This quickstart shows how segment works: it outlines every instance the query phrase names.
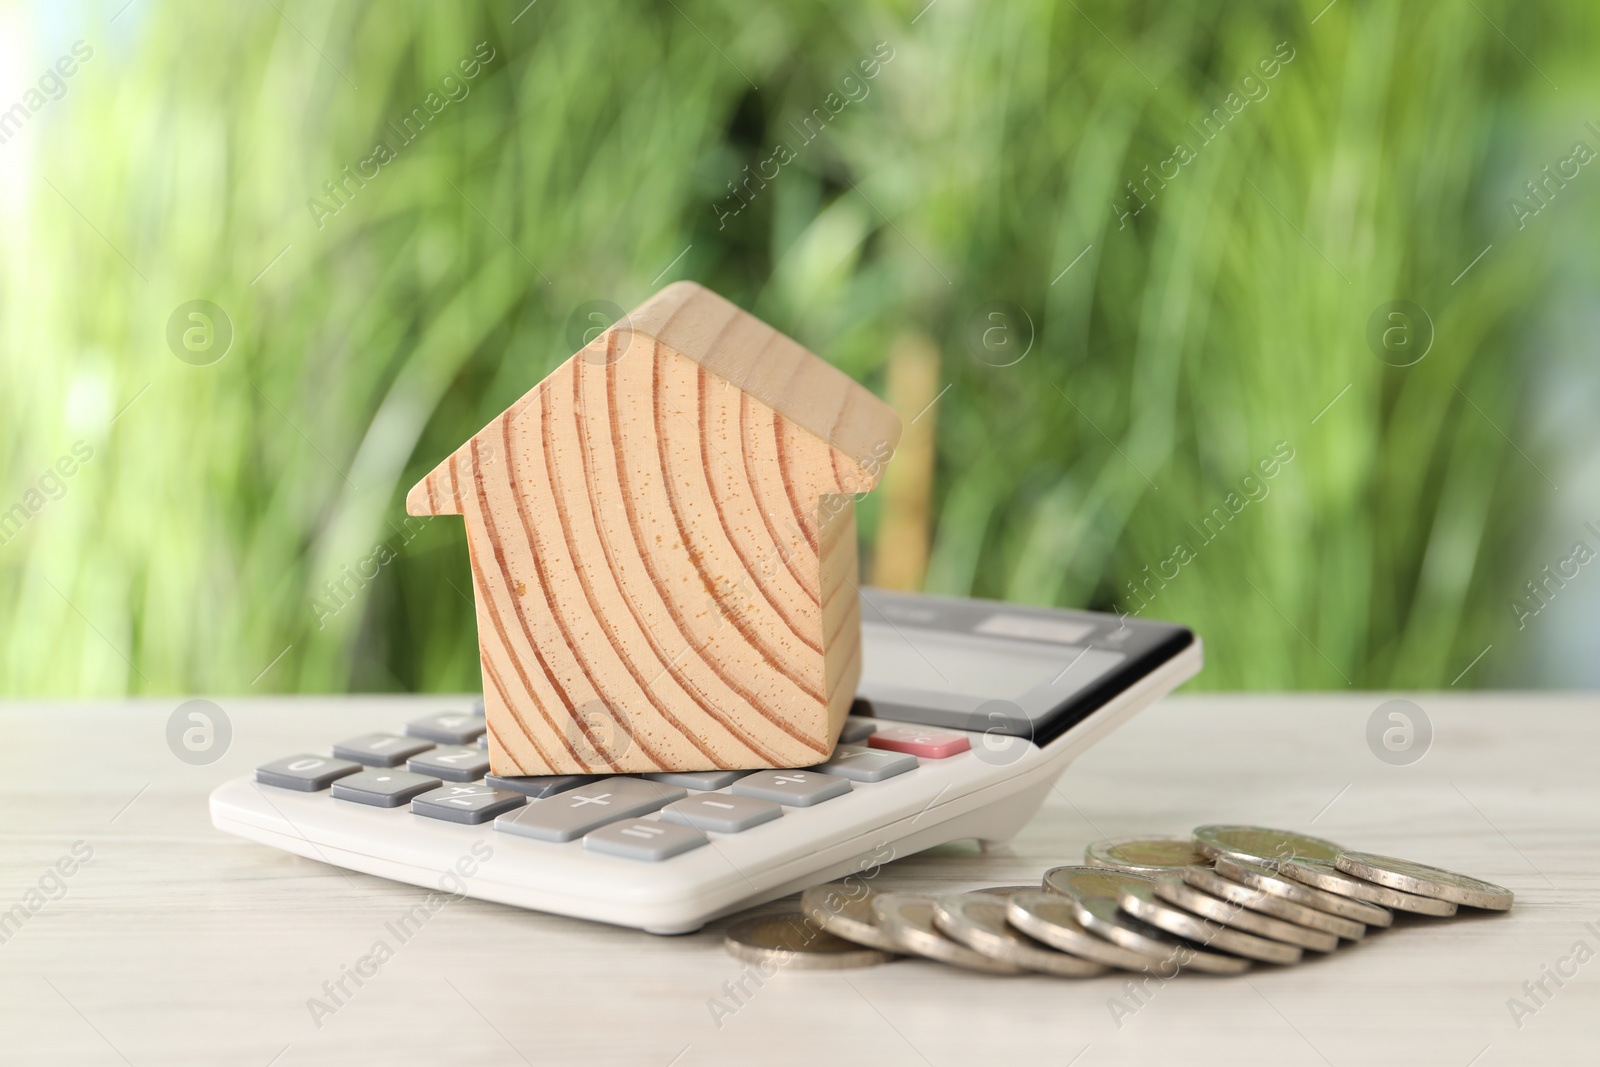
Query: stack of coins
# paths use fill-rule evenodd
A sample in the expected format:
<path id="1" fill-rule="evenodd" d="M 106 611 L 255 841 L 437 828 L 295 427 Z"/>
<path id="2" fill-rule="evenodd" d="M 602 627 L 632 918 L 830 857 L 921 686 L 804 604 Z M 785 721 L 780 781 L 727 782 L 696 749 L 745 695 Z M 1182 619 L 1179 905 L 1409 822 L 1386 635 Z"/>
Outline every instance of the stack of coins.
<path id="1" fill-rule="evenodd" d="M 1088 977 L 1119 969 L 1171 977 L 1184 970 L 1214 974 L 1241 974 L 1257 963 L 1286 966 L 1364 938 L 1369 929 L 1389 927 L 1396 911 L 1445 918 L 1461 907 L 1507 912 L 1514 893 L 1491 883 L 1428 865 L 1352 850 L 1316 837 L 1261 827 L 1206 825 L 1187 838 L 1140 838 L 1101 842 L 1087 847 L 1084 864 L 1055 867 L 1044 873 L 1041 886 L 1009 886 L 951 895 L 875 891 L 858 877 L 815 887 L 802 894 L 800 912 L 749 920 L 729 928 L 725 942 L 730 952 L 746 960 L 804 967 L 856 967 L 912 955 L 983 973 Z"/>

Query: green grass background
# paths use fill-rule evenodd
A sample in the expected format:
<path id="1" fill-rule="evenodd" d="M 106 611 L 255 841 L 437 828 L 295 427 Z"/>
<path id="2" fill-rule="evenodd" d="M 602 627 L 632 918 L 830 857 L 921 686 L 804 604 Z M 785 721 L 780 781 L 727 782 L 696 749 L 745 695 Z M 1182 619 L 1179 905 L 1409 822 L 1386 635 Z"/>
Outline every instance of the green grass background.
<path id="1" fill-rule="evenodd" d="M 943 351 L 930 591 L 1129 610 L 1128 586 L 1187 540 L 1199 550 L 1142 613 L 1194 625 L 1210 645 L 1205 687 L 1445 687 L 1487 643 L 1507 646 L 1459 683 L 1485 685 L 1517 669 L 1511 610 L 1549 483 L 1527 387 L 1543 358 L 1536 323 L 1566 247 L 1593 228 L 1583 189 L 1566 189 L 1520 231 L 1505 201 L 1593 132 L 1595 13 L 1585 5 L 1312 3 L 813 2 L 757 5 L 712 1 L 421 3 L 140 3 L 22 6 L 7 13 L 16 98 L 78 38 L 95 54 L 0 152 L 5 237 L 0 285 L 0 453 L 11 507 L 80 439 L 94 454 L 0 551 L 0 692 L 22 694 L 476 688 L 479 676 L 460 522 L 400 525 L 410 483 L 570 353 L 568 317 L 590 299 L 631 306 L 676 277 L 709 284 L 881 391 L 889 345 L 908 329 L 928 332 Z M 495 51 L 479 75 L 335 215 L 307 207 L 482 43 Z M 1164 158 L 1283 41 L 1294 58 L 1135 218 L 1118 223 L 1127 183 Z M 1400 297 L 1426 307 L 1437 335 L 1425 360 L 1405 369 L 1380 363 L 1364 340 L 1373 309 Z M 193 298 L 220 304 L 235 330 L 229 354 L 209 367 L 180 362 L 165 342 L 169 315 Z M 998 299 L 1024 309 L 1035 333 L 1027 358 L 1006 368 L 976 358 L 969 338 L 976 308 Z M 1192 528 L 1282 441 L 1294 457 L 1210 544 Z M 893 56 L 809 145 L 795 130 L 878 47 Z M 382 542 L 396 557 L 329 619 L 313 604 Z M 727 188 L 783 142 L 797 156 L 733 218 Z"/>

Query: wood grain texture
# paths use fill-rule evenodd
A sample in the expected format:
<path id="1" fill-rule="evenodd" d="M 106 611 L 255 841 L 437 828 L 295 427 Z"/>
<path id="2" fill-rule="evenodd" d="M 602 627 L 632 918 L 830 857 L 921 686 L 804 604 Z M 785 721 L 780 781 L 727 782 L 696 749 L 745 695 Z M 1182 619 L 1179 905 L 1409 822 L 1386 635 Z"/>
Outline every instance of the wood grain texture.
<path id="1" fill-rule="evenodd" d="M 407 496 L 410 514 L 464 516 L 473 571 L 492 767 L 498 775 L 806 766 L 828 758 L 860 674 L 857 546 L 852 496 L 874 486 L 900 434 L 894 412 L 849 378 L 758 320 L 699 286 L 679 282 L 657 295 L 570 359 L 434 469 Z"/>
<path id="2" fill-rule="evenodd" d="M 470 696 L 217 698 L 233 721 L 232 747 L 210 767 L 180 764 L 162 741 L 166 720 L 182 699 L 0 703 L 0 722 L 12 743 L 0 752 L 0 904 L 10 908 L 80 839 L 95 853 L 59 894 L 0 945 L 0 1062 L 23 1064 L 302 1067 L 572 1064 L 601 1067 L 815 1064 L 823 1025 L 831 1061 L 885 1067 L 972 1064 L 1042 1067 L 1106 1064 L 1251 1064 L 1234 1033 L 1282 1067 L 1402 1063 L 1452 1067 L 1591 1063 L 1600 1001 L 1600 961 L 1590 960 L 1519 1027 L 1505 1004 L 1583 941 L 1600 946 L 1585 924 L 1600 923 L 1600 777 L 1600 696 L 1541 693 L 1410 694 L 1433 719 L 1433 749 L 1409 768 L 1380 763 L 1365 746 L 1363 725 L 1388 693 L 1179 695 L 1150 707 L 1071 765 L 1034 820 L 1007 846 L 950 845 L 885 864 L 875 887 L 935 893 L 1032 882 L 1104 836 L 1182 832 L 1203 822 L 1277 823 L 1358 847 L 1425 860 L 1493 880 L 1518 893 L 1510 914 L 1409 921 L 1292 968 L 1259 967 L 1240 979 L 1188 974 L 1150 992 L 1133 1016 L 1124 972 L 1091 979 L 998 978 L 913 960 L 840 973 L 784 969 L 758 986 L 720 943 L 734 916 L 689 936 L 664 937 L 467 899 L 446 905 L 402 946 L 388 927 L 429 898 L 429 890 L 351 873 L 223 834 L 209 826 L 208 791 L 264 762 L 467 704 Z M 397 952 L 335 1016 L 316 1022 L 306 1003 L 384 937 Z M 724 984 L 744 981 L 749 993 L 733 1017 L 712 1015 L 711 1002 L 731 1003 Z M 78 739 L 70 788 L 52 758 L 63 736 Z M 472 837 L 506 848 L 490 826 Z M 794 896 L 763 910 L 795 909 Z"/>

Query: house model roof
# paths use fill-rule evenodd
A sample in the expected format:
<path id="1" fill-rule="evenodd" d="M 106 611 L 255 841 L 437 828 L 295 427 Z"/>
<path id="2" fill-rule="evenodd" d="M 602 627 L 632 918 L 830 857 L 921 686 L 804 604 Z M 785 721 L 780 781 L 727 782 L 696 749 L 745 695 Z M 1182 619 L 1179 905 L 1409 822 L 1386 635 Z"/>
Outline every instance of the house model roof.
<path id="1" fill-rule="evenodd" d="M 680 281 L 665 287 L 610 328 L 571 359 L 610 363 L 621 357 L 634 338 L 645 338 L 680 354 L 829 445 L 859 469 L 848 474 L 859 492 L 872 489 L 900 437 L 900 421 L 893 409 L 839 369 L 733 303 L 694 282 Z M 437 490 L 451 483 L 451 464 L 468 459 L 474 440 L 494 431 L 502 418 L 516 419 L 534 404 L 550 378 L 545 379 L 446 459 L 409 491 L 405 504 L 410 515 L 461 514 L 460 506 Z"/>

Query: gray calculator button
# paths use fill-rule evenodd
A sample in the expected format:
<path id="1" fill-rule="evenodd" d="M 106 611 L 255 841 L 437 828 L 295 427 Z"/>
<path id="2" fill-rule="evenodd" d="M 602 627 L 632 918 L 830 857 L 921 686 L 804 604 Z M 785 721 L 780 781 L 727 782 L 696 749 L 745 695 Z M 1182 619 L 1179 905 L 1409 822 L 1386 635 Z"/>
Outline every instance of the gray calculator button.
<path id="1" fill-rule="evenodd" d="M 644 815 L 687 795 L 683 789 L 626 777 L 608 777 L 597 782 L 545 798 L 495 820 L 495 829 L 542 840 L 561 842 L 574 840 L 608 823 Z"/>
<path id="2" fill-rule="evenodd" d="M 589 775 L 500 776 L 486 773 L 483 780 L 489 787 L 518 793 L 535 799 L 548 797 L 599 780 L 603 776 Z"/>
<path id="3" fill-rule="evenodd" d="M 876 725 L 868 720 L 854 717 L 849 717 L 846 721 L 839 737 L 839 744 L 853 744 L 861 741 L 870 736 L 876 730 Z"/>
<path id="4" fill-rule="evenodd" d="M 735 794 L 774 802 L 787 806 L 808 807 L 842 795 L 851 791 L 851 784 L 847 779 L 809 770 L 771 770 L 752 773 L 733 784 L 732 789 Z"/>
<path id="5" fill-rule="evenodd" d="M 331 794 L 335 798 L 385 808 L 397 807 L 420 794 L 439 787 L 442 783 L 437 778 L 394 769 L 369 768 L 360 772 L 334 781 Z"/>
<path id="6" fill-rule="evenodd" d="M 386 733 L 372 733 L 341 741 L 333 746 L 333 754 L 337 757 L 353 760 L 368 766 L 394 767 L 403 763 L 410 757 L 435 747 L 432 742 Z"/>
<path id="7" fill-rule="evenodd" d="M 486 732 L 478 738 L 477 743 L 480 750 L 487 751 L 489 746 L 488 741 L 488 734 Z"/>
<path id="8" fill-rule="evenodd" d="M 607 825 L 584 836 L 583 843 L 586 849 L 611 855 L 648 862 L 658 862 L 705 845 L 708 841 L 706 835 L 693 828 L 644 819 L 636 819 Z"/>
<path id="9" fill-rule="evenodd" d="M 520 794 L 495 789 L 479 784 L 447 784 L 416 797 L 411 803 L 411 811 L 415 814 L 462 824 L 478 824 L 526 804 L 526 798 Z"/>
<path id="10" fill-rule="evenodd" d="M 780 805 L 764 800 L 718 792 L 687 797 L 661 809 L 661 820 L 704 830 L 731 833 L 740 832 L 779 817 L 782 813 Z"/>
<path id="11" fill-rule="evenodd" d="M 256 768 L 256 780 L 261 783 L 301 791 L 317 791 L 328 788 L 334 780 L 361 771 L 361 765 L 353 761 L 308 755 L 300 755 L 277 760 Z"/>
<path id="12" fill-rule="evenodd" d="M 415 773 L 429 774 L 444 780 L 454 782 L 471 782 L 482 778 L 489 770 L 489 760 L 486 754 L 473 747 L 461 746 L 442 746 L 413 757 L 407 762 L 407 768 Z"/>
<path id="13" fill-rule="evenodd" d="M 486 716 L 486 710 L 484 700 L 480 698 L 474 702 L 471 708 L 471 713 L 481 718 Z"/>
<path id="14" fill-rule="evenodd" d="M 816 767 L 817 771 L 865 783 L 876 783 L 917 768 L 919 764 L 917 757 L 904 753 L 876 750 L 855 746 L 840 745 L 829 761 Z"/>
<path id="15" fill-rule="evenodd" d="M 433 741 L 437 743 L 463 745 L 472 743 L 482 736 L 486 736 L 486 725 L 484 719 L 469 712 L 443 712 L 409 722 L 404 730 L 408 735 Z"/>
<path id="16" fill-rule="evenodd" d="M 695 790 L 712 790 L 724 788 L 749 772 L 741 770 L 728 771 L 668 772 L 643 773 L 640 777 L 653 781 Z"/>

